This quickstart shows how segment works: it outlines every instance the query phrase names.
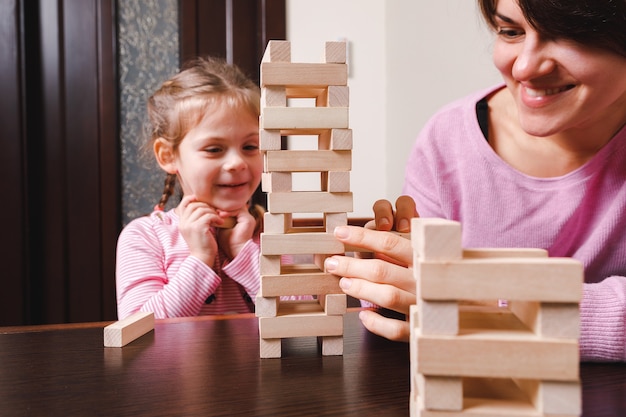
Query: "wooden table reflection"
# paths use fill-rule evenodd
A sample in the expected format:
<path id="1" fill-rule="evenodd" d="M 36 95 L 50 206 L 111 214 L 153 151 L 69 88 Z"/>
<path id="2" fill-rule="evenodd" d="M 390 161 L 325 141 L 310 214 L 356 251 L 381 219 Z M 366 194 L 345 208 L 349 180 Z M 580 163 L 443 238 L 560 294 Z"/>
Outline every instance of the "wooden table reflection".
<path id="1" fill-rule="evenodd" d="M 360 324 L 355 310 L 345 316 L 345 347 L 343 356 L 321 357 L 315 337 L 284 340 L 282 359 L 260 359 L 258 348 L 258 321 L 253 315 L 177 319 L 156 321 L 155 330 L 123 348 L 103 348 L 102 329 L 107 323 L 9 328 L 0 328 L 0 416 L 349 416 L 409 416 L 409 357 L 407 344 L 392 342 L 370 334 Z M 582 364 L 584 416 L 626 416 L 626 367 L 622 364 Z"/>

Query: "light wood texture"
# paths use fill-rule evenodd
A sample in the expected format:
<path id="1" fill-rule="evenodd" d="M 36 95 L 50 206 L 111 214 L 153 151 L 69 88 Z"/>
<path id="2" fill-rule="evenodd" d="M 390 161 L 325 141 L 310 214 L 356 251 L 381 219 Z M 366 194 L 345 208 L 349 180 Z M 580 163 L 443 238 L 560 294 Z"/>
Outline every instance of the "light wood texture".
<path id="1" fill-rule="evenodd" d="M 292 192 L 292 172 L 262 172 L 262 190 L 267 193 L 278 192 Z"/>
<path id="2" fill-rule="evenodd" d="M 105 347 L 122 347 L 128 344 L 154 329 L 154 313 L 150 312 L 138 312 L 128 317 L 106 326 L 103 333 Z"/>
<path id="3" fill-rule="evenodd" d="M 297 273 L 290 273 L 286 270 L 288 266 L 283 267 L 283 273 L 279 275 L 262 275 L 260 294 L 267 297 L 274 296 L 305 295 L 315 295 L 319 293 L 324 293 L 329 294 L 342 292 L 338 284 L 339 278 L 335 275 L 322 272 L 314 265 L 311 265 L 308 273 L 304 268 L 300 264 Z"/>
<path id="4" fill-rule="evenodd" d="M 276 130 L 260 129 L 260 151 L 275 150 L 281 150 L 281 130 Z"/>
<path id="5" fill-rule="evenodd" d="M 311 172 L 334 171 L 351 171 L 352 159 L 351 151 L 317 150 L 285 150 L 283 151 L 267 151 L 265 154 L 265 168 L 267 171 L 292 172 Z"/>
<path id="6" fill-rule="evenodd" d="M 268 43 L 262 58 L 262 62 L 291 62 L 291 43 L 288 41 L 274 40 L 270 40 Z"/>
<path id="7" fill-rule="evenodd" d="M 347 58 L 347 43 L 344 41 L 329 41 L 325 43 L 325 53 L 324 58 L 326 63 L 345 63 Z"/>
<path id="8" fill-rule="evenodd" d="M 342 254 L 345 252 L 343 243 L 339 241 L 330 233 L 311 233 L 273 234 L 261 233 L 261 254 L 266 255 L 301 254 Z"/>
<path id="9" fill-rule="evenodd" d="M 260 127 L 263 129 L 297 129 L 320 128 L 328 129 L 335 128 L 348 128 L 349 122 L 349 109 L 344 107 L 266 107 L 262 113 L 260 119 Z"/>
<path id="10" fill-rule="evenodd" d="M 348 73 L 346 64 L 330 63 L 304 63 L 262 62 L 260 69 L 260 79 L 261 87 L 274 86 L 280 86 L 291 87 L 296 86 L 300 87 L 319 86 L 343 86 L 347 85 Z"/>
<path id="11" fill-rule="evenodd" d="M 339 336 L 343 335 L 343 316 L 327 316 L 317 301 L 299 302 L 281 302 L 277 317 L 259 317 L 259 331 L 260 337 L 264 339 L 321 336 Z"/>
<path id="12" fill-rule="evenodd" d="M 350 212 L 353 210 L 353 196 L 351 192 L 343 193 L 311 192 L 293 192 L 289 193 L 272 193 L 268 195 L 268 210 L 273 213 L 316 213 L 314 212 L 327 213 Z"/>

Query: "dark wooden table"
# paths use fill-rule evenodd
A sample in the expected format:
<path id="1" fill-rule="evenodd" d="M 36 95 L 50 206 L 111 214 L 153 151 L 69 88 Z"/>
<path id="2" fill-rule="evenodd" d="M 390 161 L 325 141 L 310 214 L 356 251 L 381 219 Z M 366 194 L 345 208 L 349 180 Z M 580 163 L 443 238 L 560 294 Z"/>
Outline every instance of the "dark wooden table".
<path id="1" fill-rule="evenodd" d="M 103 348 L 103 330 L 106 323 L 0 328 L 0 416 L 346 416 L 409 416 L 409 364 L 408 345 L 388 341 L 371 334 L 362 327 L 354 310 L 345 316 L 345 347 L 343 356 L 325 357 L 320 356 L 315 338 L 289 339 L 283 341 L 283 357 L 279 359 L 260 359 L 258 348 L 258 321 L 252 314 L 228 318 L 206 317 L 156 321 L 155 330 L 123 348 Z M 626 366 L 622 364 L 582 364 L 584 416 L 626 416 Z"/>

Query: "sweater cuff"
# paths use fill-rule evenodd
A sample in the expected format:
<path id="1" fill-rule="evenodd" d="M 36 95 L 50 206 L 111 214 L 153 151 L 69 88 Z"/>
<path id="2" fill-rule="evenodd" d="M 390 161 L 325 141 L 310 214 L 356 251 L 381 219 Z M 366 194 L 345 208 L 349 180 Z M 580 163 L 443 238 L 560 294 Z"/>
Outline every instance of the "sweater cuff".
<path id="1" fill-rule="evenodd" d="M 583 297 L 580 304 L 581 334 L 579 339 L 581 361 L 626 361 L 625 347 L 626 343 L 625 324 L 626 297 L 624 293 L 626 289 L 626 279 L 622 277 L 610 277 L 599 283 L 583 285 Z"/>

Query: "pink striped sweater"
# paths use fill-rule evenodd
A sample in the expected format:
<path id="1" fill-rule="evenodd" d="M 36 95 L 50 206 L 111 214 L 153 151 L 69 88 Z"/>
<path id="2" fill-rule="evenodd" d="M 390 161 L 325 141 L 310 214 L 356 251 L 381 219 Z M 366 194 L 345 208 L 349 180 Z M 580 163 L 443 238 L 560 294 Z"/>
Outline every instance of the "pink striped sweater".
<path id="1" fill-rule="evenodd" d="M 248 241 L 242 250 L 234 259 L 230 260 L 220 250 L 213 269 L 189 254 L 188 245 L 178 231 L 178 217 L 173 209 L 167 212 L 155 211 L 151 215 L 135 219 L 124 228 L 119 236 L 117 250 L 116 279 L 118 318 L 122 319 L 138 311 L 153 311 L 157 318 L 250 312 L 260 285 L 259 258 L 259 244 L 258 239 Z"/>
<path id="2" fill-rule="evenodd" d="M 622 128 L 607 145 L 582 167 L 564 176 L 552 178 L 535 178 L 520 173 L 500 159 L 485 139 L 477 121 L 475 106 L 478 101 L 502 85 L 471 95 L 446 106 L 431 119 L 417 138 L 407 164 L 403 192 L 415 199 L 421 217 L 439 217 L 460 221 L 463 226 L 463 247 L 530 247 L 547 249 L 551 257 L 574 257 L 585 265 L 585 281 L 581 306 L 581 327 L 580 350 L 582 360 L 626 361 L 626 128 Z"/>

